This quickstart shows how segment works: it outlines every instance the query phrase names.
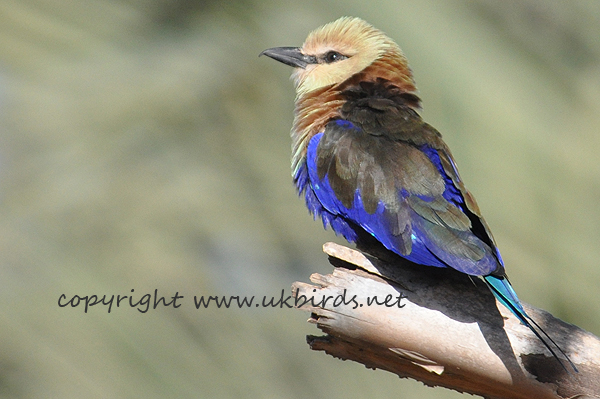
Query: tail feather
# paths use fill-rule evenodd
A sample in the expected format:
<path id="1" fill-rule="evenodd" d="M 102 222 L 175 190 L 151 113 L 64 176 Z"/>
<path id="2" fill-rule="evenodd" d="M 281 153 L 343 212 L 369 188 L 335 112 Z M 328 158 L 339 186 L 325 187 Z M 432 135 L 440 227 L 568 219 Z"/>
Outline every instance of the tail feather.
<path id="1" fill-rule="evenodd" d="M 514 290 L 506 277 L 499 277 L 488 275 L 483 278 L 496 298 L 516 316 L 524 325 L 528 327 L 545 346 L 567 372 L 568 371 L 563 362 L 557 355 L 550 343 L 565 357 L 575 372 L 579 372 L 577 368 L 571 360 L 566 354 L 546 332 L 527 314 L 521 304 Z"/>

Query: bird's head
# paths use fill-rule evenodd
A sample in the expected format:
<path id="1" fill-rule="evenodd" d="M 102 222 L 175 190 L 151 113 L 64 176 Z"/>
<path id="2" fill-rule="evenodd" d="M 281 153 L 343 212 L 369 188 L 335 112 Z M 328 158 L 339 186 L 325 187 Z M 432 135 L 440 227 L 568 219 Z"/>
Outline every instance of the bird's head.
<path id="1" fill-rule="evenodd" d="M 414 89 L 414 81 L 406 59 L 397 44 L 382 32 L 361 19 L 350 17 L 342 17 L 315 30 L 309 34 L 302 47 L 276 47 L 265 50 L 261 53 L 294 68 L 292 76 L 295 82 L 298 96 L 302 95 L 318 89 L 342 83 L 369 67 L 379 64 L 372 72 L 372 78 L 380 77 L 393 82 L 398 81 L 400 87 L 409 85 L 408 89 Z"/>

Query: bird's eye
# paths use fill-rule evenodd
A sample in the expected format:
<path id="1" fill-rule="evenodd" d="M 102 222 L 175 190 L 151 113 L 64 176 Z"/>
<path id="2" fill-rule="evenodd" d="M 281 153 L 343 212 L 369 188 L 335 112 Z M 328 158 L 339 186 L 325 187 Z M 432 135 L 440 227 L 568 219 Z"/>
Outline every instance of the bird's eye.
<path id="1" fill-rule="evenodd" d="M 327 63 L 331 63 L 342 60 L 348 58 L 348 57 L 341 54 L 335 51 L 330 51 L 325 54 L 323 60 Z"/>

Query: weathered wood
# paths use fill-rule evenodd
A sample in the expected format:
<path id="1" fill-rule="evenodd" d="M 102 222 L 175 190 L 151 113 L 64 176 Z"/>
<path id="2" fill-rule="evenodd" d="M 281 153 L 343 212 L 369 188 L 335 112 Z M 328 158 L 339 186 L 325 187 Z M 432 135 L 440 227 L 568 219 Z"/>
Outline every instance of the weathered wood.
<path id="1" fill-rule="evenodd" d="M 325 243 L 324 249 L 335 269 L 331 275 L 312 274 L 311 280 L 315 285 L 297 282 L 292 287 L 299 308 L 312 312 L 309 322 L 315 323 L 327 336 L 308 336 L 307 340 L 313 350 L 322 350 L 335 357 L 357 361 L 370 368 L 384 369 L 403 377 L 410 377 L 432 386 L 439 386 L 492 398 L 541 398 L 600 397 L 600 340 L 586 331 L 557 319 L 545 311 L 524 304 L 527 311 L 570 357 L 579 369 L 579 373 L 567 372 L 548 352 L 535 336 L 506 309 L 496 301 L 483 282 L 450 270 L 414 265 L 399 259 L 387 262 L 369 256 L 355 250 L 332 243 Z M 368 304 L 376 296 L 378 301 Z"/>

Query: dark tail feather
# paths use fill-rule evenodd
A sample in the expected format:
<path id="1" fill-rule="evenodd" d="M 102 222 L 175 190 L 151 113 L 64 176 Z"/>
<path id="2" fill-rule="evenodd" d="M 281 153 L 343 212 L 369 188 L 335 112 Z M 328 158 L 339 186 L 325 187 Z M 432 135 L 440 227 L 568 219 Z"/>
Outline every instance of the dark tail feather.
<path id="1" fill-rule="evenodd" d="M 496 298 L 506 307 L 526 326 L 531 330 L 557 360 L 565 371 L 569 372 L 561 360 L 548 342 L 549 341 L 567 360 L 575 372 L 578 373 L 578 369 L 566 354 L 556 343 L 524 310 L 516 294 L 507 278 L 503 277 L 497 277 L 490 275 L 483 278 Z M 543 334 L 548 341 L 547 342 L 541 335 Z"/>

